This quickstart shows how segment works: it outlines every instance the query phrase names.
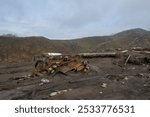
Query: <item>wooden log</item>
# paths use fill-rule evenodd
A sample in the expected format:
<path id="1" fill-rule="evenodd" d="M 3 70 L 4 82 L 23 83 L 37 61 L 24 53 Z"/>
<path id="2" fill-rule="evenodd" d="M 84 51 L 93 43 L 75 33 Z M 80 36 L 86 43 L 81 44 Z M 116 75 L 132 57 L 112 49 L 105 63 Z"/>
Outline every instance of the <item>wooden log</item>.
<path id="1" fill-rule="evenodd" d="M 131 56 L 132 55 L 128 55 L 128 56 L 124 64 L 125 65 L 126 65 Z"/>
<path id="2" fill-rule="evenodd" d="M 150 51 L 150 48 L 145 48 L 137 47 L 133 47 L 132 50 L 137 51 Z"/>
<path id="3" fill-rule="evenodd" d="M 134 51 L 136 50 L 132 51 L 135 53 L 144 54 L 150 55 L 150 51 Z"/>
<path id="4" fill-rule="evenodd" d="M 77 54 L 84 58 L 91 58 L 104 57 L 117 57 L 118 53 L 116 52 L 106 52 L 102 53 L 83 53 Z"/>

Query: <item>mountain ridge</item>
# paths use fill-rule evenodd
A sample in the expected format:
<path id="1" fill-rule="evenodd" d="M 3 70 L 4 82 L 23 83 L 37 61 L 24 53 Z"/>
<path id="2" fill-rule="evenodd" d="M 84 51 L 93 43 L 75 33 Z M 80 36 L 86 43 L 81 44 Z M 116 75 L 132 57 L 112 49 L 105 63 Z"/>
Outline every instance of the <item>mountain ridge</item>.
<path id="1" fill-rule="evenodd" d="M 0 36 L 0 49 L 1 51 L 0 56 L 0 60 L 1 62 L 6 61 L 14 62 L 31 61 L 32 57 L 36 55 L 40 54 L 44 52 L 58 52 L 66 54 L 73 54 L 83 52 L 93 52 L 97 51 L 98 52 L 104 50 L 109 50 L 107 49 L 113 50 L 117 48 L 127 49 L 133 47 L 137 46 L 144 47 L 149 47 L 150 43 L 150 31 L 144 30 L 145 29 L 135 28 L 137 29 L 132 29 L 123 31 L 110 36 L 100 36 L 86 37 L 69 40 L 52 40 L 42 36 L 19 37 L 15 36 Z"/>

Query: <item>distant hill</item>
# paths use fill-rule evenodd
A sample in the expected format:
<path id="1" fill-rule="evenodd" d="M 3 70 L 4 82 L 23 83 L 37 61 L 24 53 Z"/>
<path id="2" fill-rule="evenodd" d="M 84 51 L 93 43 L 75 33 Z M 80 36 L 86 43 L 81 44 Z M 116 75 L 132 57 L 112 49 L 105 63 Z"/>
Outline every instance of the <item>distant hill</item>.
<path id="1" fill-rule="evenodd" d="M 11 61 L 18 62 L 31 61 L 33 57 L 33 56 L 38 55 L 45 52 L 58 52 L 66 54 L 76 53 L 83 52 L 88 52 L 94 50 L 94 47 L 99 43 L 107 41 L 110 38 L 108 37 L 89 37 L 80 39 L 68 40 L 51 40 L 47 38 L 43 37 L 16 37 L 0 36 L 0 51 L 1 49 L 0 56 L 0 61 Z"/>
<path id="2" fill-rule="evenodd" d="M 33 56 L 36 55 L 40 54 L 44 52 L 57 52 L 71 54 L 69 53 L 89 52 L 99 51 L 120 48 L 124 48 L 122 49 L 140 46 L 141 47 L 149 47 L 150 43 L 150 32 L 142 29 L 131 29 L 133 30 L 129 30 L 121 32 L 111 36 L 103 36 L 87 37 L 78 39 L 68 40 L 51 40 L 47 38 L 43 37 L 38 37 L 34 36 L 30 37 L 17 37 L 13 35 L 6 35 L 0 36 L 0 61 L 2 62 L 6 61 L 13 62 L 22 62 L 31 61 Z"/>
<path id="3" fill-rule="evenodd" d="M 134 47 L 141 47 L 145 48 L 150 47 L 150 31 L 147 31 L 142 29 L 136 28 L 138 29 L 133 29 L 124 31 L 111 36 L 111 40 L 106 42 L 107 43 L 102 43 L 97 46 L 96 49 L 98 51 L 102 49 L 114 49 L 119 48 L 126 49 Z"/>

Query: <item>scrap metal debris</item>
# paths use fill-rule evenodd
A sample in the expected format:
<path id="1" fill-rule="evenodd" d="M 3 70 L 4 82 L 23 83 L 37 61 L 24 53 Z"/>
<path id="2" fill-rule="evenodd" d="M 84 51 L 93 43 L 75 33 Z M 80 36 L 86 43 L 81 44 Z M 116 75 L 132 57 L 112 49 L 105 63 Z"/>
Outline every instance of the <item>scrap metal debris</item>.
<path id="1" fill-rule="evenodd" d="M 56 73 L 60 72 L 65 74 L 66 73 L 72 71 L 77 72 L 82 71 L 87 72 L 89 69 L 88 62 L 82 59 L 81 58 L 79 55 L 72 56 L 70 55 L 67 55 L 63 56 L 58 56 L 48 57 L 44 60 L 39 60 L 35 63 L 35 67 L 32 73 L 33 78 L 35 76 L 39 76 L 41 74 L 45 74 L 43 73 L 49 74 Z"/>

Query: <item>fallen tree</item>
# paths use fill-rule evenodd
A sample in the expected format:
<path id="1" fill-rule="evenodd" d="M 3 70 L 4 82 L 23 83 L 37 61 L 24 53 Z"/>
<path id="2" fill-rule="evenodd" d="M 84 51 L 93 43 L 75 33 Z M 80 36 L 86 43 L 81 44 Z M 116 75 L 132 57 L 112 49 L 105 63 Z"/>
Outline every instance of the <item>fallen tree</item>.
<path id="1" fill-rule="evenodd" d="M 102 53 L 83 53 L 77 54 L 80 56 L 84 58 L 91 58 L 104 57 L 117 57 L 118 55 L 118 53 L 116 52 L 104 52 Z"/>

